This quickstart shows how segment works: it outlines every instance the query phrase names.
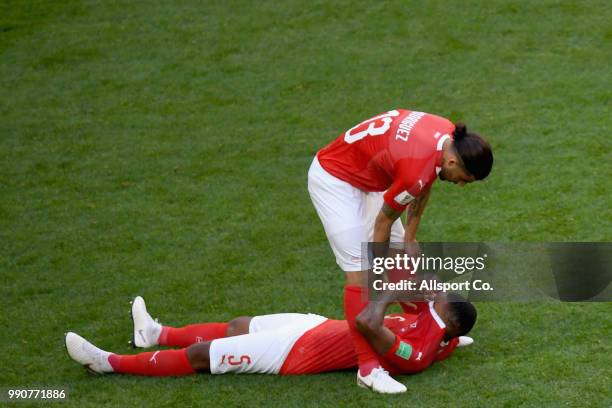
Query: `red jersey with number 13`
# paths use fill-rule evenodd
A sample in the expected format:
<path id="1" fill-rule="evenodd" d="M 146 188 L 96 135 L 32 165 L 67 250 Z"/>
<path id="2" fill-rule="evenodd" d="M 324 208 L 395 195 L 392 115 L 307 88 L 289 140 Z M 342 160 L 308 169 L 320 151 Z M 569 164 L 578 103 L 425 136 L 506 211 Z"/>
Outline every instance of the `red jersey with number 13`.
<path id="1" fill-rule="evenodd" d="M 406 205 L 432 184 L 440 170 L 442 158 L 442 146 L 445 140 L 452 138 L 455 125 L 447 119 L 428 113 L 398 109 L 378 115 L 359 124 L 342 134 L 335 140 L 316 154 L 322 167 L 332 175 L 363 191 L 387 191 L 384 196 L 385 202 L 395 210 L 402 211 Z"/>

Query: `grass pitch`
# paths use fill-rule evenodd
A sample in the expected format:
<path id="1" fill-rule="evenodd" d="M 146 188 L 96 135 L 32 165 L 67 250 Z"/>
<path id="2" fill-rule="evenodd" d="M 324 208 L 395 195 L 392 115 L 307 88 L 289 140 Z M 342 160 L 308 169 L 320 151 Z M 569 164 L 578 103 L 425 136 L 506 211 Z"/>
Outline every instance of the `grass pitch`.
<path id="1" fill-rule="evenodd" d="M 423 241 L 610 241 L 610 118 L 611 4 L 605 1 L 369 2 L 176 2 L 10 1 L 0 3 L 0 274 L 1 278 L 0 385 L 6 387 L 57 387 L 69 390 L 69 406 L 380 406 L 610 406 L 611 304 L 479 303 L 479 320 L 473 332 L 477 344 L 419 375 L 401 378 L 410 391 L 402 396 L 380 396 L 355 387 L 354 372 L 284 378 L 260 376 L 196 376 L 184 378 L 91 377 L 70 360 L 63 349 L 63 333 L 70 328 L 108 350 L 131 353 L 128 300 L 141 293 L 163 323 L 180 324 L 283 311 L 311 311 L 341 318 L 343 276 L 335 263 L 306 190 L 306 171 L 315 152 L 343 131 L 367 117 L 395 107 L 413 108 L 463 120 L 491 141 L 497 160 L 489 180 L 462 188 L 436 184 L 418 236 Z"/>

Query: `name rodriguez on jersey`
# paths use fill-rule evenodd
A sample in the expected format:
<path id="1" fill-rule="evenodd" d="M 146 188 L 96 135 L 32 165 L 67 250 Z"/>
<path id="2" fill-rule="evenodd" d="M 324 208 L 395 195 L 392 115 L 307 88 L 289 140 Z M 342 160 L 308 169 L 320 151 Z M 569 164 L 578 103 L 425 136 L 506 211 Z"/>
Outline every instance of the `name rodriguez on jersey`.
<path id="1" fill-rule="evenodd" d="M 419 282 L 404 279 L 397 282 L 385 282 L 381 279 L 377 279 L 372 282 L 372 289 L 379 291 L 433 291 L 437 292 L 460 291 L 468 291 L 472 290 L 479 291 L 492 291 L 494 289 L 490 283 L 477 279 L 473 281 L 453 282 L 442 282 L 432 279 L 419 281 Z"/>

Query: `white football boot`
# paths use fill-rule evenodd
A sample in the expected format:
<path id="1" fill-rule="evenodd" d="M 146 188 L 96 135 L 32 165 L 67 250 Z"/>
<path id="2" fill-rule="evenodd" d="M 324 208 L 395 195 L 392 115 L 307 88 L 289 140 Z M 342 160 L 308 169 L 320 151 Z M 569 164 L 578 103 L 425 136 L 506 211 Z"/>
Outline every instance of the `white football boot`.
<path id="1" fill-rule="evenodd" d="M 457 347 L 465 347 L 470 345 L 474 343 L 474 339 L 468 336 L 459 336 L 459 341 L 457 345 Z"/>
<path id="2" fill-rule="evenodd" d="M 158 340 L 163 326 L 160 324 L 151 317 L 147 311 L 144 300 L 141 296 L 137 296 L 133 301 L 131 307 L 131 314 L 133 321 L 134 328 L 133 333 L 132 344 L 134 347 L 145 348 L 152 347 L 158 345 Z"/>
<path id="3" fill-rule="evenodd" d="M 386 370 L 380 367 L 372 369 L 369 375 L 362 377 L 359 371 L 357 373 L 357 383 L 360 387 L 372 389 L 374 391 L 379 393 L 388 394 L 404 393 L 408 390 L 405 385 L 393 379 Z"/>
<path id="4" fill-rule="evenodd" d="M 110 373 L 114 371 L 108 360 L 110 353 L 100 349 L 89 342 L 77 334 L 69 331 L 65 336 L 65 344 L 67 351 L 71 358 L 91 371 L 99 374 Z"/>

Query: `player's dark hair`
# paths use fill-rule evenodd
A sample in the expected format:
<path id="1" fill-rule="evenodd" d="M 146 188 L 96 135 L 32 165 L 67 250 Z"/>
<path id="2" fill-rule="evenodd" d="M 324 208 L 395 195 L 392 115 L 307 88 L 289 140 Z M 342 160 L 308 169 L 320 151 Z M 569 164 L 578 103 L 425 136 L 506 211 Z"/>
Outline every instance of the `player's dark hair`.
<path id="1" fill-rule="evenodd" d="M 448 308 L 453 325 L 457 331 L 456 336 L 461 336 L 467 334 L 472 328 L 476 322 L 477 314 L 476 310 L 473 304 L 466 300 L 464 297 L 457 293 L 449 292 L 447 295 L 446 299 L 448 303 Z"/>
<path id="2" fill-rule="evenodd" d="M 493 161 L 493 155 L 490 145 L 481 137 L 475 133 L 467 131 L 467 126 L 462 123 L 456 123 L 454 133 L 453 131 L 455 149 L 462 160 L 466 170 L 477 180 L 481 180 L 487 177 L 492 169 Z"/>

